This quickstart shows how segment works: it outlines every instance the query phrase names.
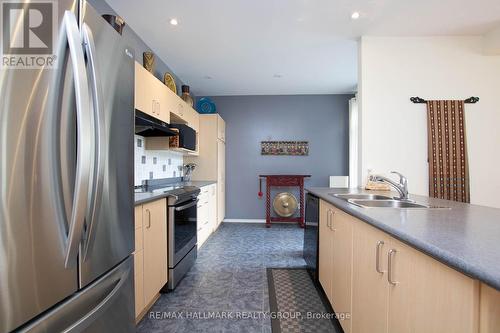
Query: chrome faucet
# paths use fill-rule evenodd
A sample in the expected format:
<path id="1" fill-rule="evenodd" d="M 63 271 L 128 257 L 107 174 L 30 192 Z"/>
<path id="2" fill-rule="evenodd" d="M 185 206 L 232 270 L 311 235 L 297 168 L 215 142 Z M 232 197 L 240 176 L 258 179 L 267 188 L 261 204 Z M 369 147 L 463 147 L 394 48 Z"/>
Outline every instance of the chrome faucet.
<path id="1" fill-rule="evenodd" d="M 398 183 L 389 178 L 379 175 L 371 175 L 370 178 L 371 181 L 382 183 L 386 183 L 392 186 L 399 194 L 399 198 L 394 199 L 409 201 L 408 190 L 408 182 L 406 177 L 400 173 L 395 171 L 390 172 L 397 175 L 400 177 L 399 182 L 400 183 Z"/>

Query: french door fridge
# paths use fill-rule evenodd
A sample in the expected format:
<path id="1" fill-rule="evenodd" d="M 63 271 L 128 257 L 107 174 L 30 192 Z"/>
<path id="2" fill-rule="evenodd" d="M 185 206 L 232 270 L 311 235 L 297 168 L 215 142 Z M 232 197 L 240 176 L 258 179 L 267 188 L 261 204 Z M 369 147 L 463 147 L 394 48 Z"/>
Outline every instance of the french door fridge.
<path id="1" fill-rule="evenodd" d="M 130 45 L 86 2 L 60 0 L 53 2 L 57 7 L 58 37 L 54 44 L 57 64 L 53 69 L 0 69 L 0 332 L 134 332 L 133 260 L 131 255 L 134 243 L 133 196 L 134 57 Z"/>

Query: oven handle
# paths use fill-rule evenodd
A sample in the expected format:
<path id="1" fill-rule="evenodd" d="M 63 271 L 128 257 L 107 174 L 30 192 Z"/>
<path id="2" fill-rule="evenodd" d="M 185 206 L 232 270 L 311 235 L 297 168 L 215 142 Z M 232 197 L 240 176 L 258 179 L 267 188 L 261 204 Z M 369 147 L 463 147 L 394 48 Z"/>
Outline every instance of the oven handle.
<path id="1" fill-rule="evenodd" d="M 175 211 L 181 211 L 194 206 L 199 202 L 199 199 L 197 199 L 195 200 L 190 203 L 179 207 L 175 207 Z"/>

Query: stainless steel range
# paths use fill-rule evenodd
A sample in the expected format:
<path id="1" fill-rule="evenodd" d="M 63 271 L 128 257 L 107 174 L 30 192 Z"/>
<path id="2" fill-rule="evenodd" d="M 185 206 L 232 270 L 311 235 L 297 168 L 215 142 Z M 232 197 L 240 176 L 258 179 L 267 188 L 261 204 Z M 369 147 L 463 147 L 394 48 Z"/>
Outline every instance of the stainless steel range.
<path id="1" fill-rule="evenodd" d="M 151 186 L 147 186 L 136 189 L 137 192 L 163 193 L 167 194 L 168 216 L 167 220 L 168 256 L 168 281 L 167 285 L 162 291 L 173 290 L 183 277 L 195 263 L 197 256 L 197 206 L 200 189 L 195 186 L 186 185 L 185 183 L 176 183 Z"/>
<path id="2" fill-rule="evenodd" d="M 197 205 L 200 188 L 190 186 L 182 188 L 184 193 L 180 194 L 171 195 L 167 198 L 168 208 L 168 267 L 168 289 L 173 290 L 181 279 L 194 264 L 197 256 Z"/>

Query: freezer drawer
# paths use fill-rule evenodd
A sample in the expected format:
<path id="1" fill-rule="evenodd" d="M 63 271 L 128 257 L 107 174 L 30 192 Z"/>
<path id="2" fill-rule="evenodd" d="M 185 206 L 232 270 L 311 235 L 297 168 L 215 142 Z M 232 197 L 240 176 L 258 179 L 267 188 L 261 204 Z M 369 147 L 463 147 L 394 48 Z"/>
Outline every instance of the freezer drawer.
<path id="1" fill-rule="evenodd" d="M 63 332 L 74 333 L 78 332 L 95 333 L 130 333 L 135 332 L 134 315 L 133 265 L 132 256 L 127 259 L 103 277 L 58 305 L 53 309 L 16 332 L 43 333 Z"/>

